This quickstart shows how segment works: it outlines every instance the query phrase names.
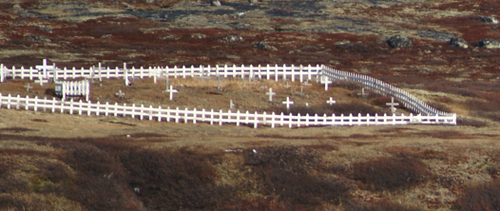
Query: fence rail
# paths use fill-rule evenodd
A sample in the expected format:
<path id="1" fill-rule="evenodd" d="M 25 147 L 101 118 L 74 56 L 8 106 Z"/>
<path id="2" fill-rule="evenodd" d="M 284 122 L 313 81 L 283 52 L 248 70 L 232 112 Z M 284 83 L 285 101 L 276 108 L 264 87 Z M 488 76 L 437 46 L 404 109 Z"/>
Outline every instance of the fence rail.
<path id="1" fill-rule="evenodd" d="M 184 109 L 174 108 L 176 109 L 139 105 L 122 105 L 96 102 L 98 103 L 75 101 L 61 101 L 54 99 L 40 99 L 37 97 L 32 98 L 28 96 L 22 97 L 20 95 L 14 96 L 9 95 L 5 96 L 0 94 L 0 106 L 9 109 L 21 109 L 39 111 L 46 111 L 84 115 L 97 115 L 130 117 L 135 118 L 162 121 L 175 121 L 176 123 L 183 122 L 185 123 L 190 122 L 195 123 L 200 122 L 223 125 L 222 124 L 252 125 L 256 128 L 260 125 L 267 125 L 273 128 L 277 126 L 299 127 L 308 126 L 334 126 L 357 125 L 391 125 L 414 124 L 456 124 L 456 116 L 439 116 L 415 115 L 411 114 L 407 116 L 403 114 L 397 115 L 370 116 L 368 113 L 366 116 L 360 114 L 356 115 L 340 116 L 333 115 L 329 116 L 325 114 L 321 116 L 317 115 L 312 116 L 308 115 L 303 116 L 290 114 L 289 115 L 272 113 L 242 112 L 238 111 L 234 112 L 230 110 L 226 111 L 221 110 L 217 111 L 211 110 Z"/>

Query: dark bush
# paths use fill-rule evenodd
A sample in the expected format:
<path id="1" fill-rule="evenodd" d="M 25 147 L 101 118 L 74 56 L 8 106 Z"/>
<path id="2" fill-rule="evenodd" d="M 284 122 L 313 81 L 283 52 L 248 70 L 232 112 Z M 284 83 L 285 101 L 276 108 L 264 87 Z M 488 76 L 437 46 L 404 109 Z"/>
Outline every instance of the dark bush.
<path id="1" fill-rule="evenodd" d="M 215 168 L 211 162 L 215 159 L 212 155 L 201 152 L 190 151 L 184 148 L 179 149 L 149 150 L 133 149 L 122 152 L 121 156 L 121 161 L 130 173 L 129 188 L 138 188 L 138 194 L 146 207 L 153 210 L 180 210 L 184 209 L 191 210 L 214 210 L 224 206 L 225 203 L 230 203 L 235 196 L 234 189 L 231 187 L 215 184 L 217 176 Z"/>
<path id="2" fill-rule="evenodd" d="M 456 209 L 459 210 L 475 211 L 484 210 L 500 210 L 500 183 L 499 179 L 494 181 L 472 186 L 466 188 L 463 193 L 459 198 L 456 203 Z"/>
<path id="3" fill-rule="evenodd" d="M 382 157 L 380 158 L 374 159 L 363 162 L 353 163 L 353 171 L 350 177 L 355 180 L 362 182 L 364 185 L 363 189 L 377 190 L 375 191 L 390 190 L 397 190 L 411 187 L 429 180 L 432 174 L 428 170 L 425 164 L 418 159 L 409 157 L 405 158 L 394 158 Z"/>
<path id="4" fill-rule="evenodd" d="M 457 124 L 460 125 L 466 126 L 479 127 L 483 127 L 487 126 L 487 123 L 483 121 L 473 119 L 462 117 L 458 117 L 457 120 Z"/>
<path id="5" fill-rule="evenodd" d="M 338 204 L 350 197 L 346 194 L 352 187 L 349 183 L 342 179 L 336 179 L 316 174 L 311 174 L 314 168 L 318 166 L 319 155 L 315 150 L 308 148 L 301 148 L 293 146 L 280 146 L 276 147 L 268 147 L 256 149 L 257 153 L 248 154 L 245 158 L 245 164 L 253 167 L 251 173 L 258 187 L 257 192 L 270 197 L 276 196 L 279 201 L 289 207 L 301 207 L 305 209 L 310 209 L 321 204 L 322 202 L 326 202 Z"/>

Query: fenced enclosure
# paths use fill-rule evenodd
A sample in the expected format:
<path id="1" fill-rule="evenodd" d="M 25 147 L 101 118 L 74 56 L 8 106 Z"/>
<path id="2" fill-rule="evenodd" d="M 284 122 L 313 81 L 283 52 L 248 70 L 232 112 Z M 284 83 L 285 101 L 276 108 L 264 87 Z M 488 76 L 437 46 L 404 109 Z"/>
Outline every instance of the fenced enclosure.
<path id="1" fill-rule="evenodd" d="M 265 125 L 273 128 L 277 126 L 299 127 L 310 126 L 341 126 L 364 125 L 393 125 L 416 124 L 456 124 L 456 115 L 448 116 L 444 116 L 412 115 L 375 115 L 342 115 L 338 116 L 334 115 L 302 115 L 266 113 L 231 111 L 232 110 L 225 111 L 221 110 L 217 111 L 211 110 L 184 109 L 174 108 L 176 109 L 139 105 L 122 105 L 96 102 L 98 103 L 78 101 L 61 101 L 54 99 L 40 99 L 37 97 L 32 98 L 28 96 L 22 97 L 20 95 L 14 96 L 9 95 L 5 96 L 0 94 L 0 107 L 4 107 L 8 109 L 21 109 L 39 111 L 46 111 L 84 115 L 96 115 L 130 117 L 149 120 L 182 122 L 186 123 L 191 122 L 195 124 L 199 122 L 222 125 L 224 124 L 247 125 L 256 128 L 260 125 Z"/>
<path id="2" fill-rule="evenodd" d="M 50 79 L 72 79 L 79 78 L 96 79 L 123 78 L 127 81 L 129 77 L 147 78 L 168 77 L 178 78 L 197 77 L 216 77 L 249 78 L 275 80 L 308 81 L 313 79 L 320 83 L 329 83 L 336 81 L 348 80 L 358 82 L 365 87 L 383 95 L 394 97 L 406 107 L 420 115 L 402 116 L 365 116 L 355 115 L 330 117 L 336 121 L 323 117 L 315 119 L 317 115 L 308 117 L 300 116 L 285 117 L 290 121 L 295 118 L 295 124 L 301 126 L 303 121 L 313 121 L 304 123 L 304 125 L 321 122 L 322 125 L 345 125 L 346 120 L 350 125 L 369 124 L 400 124 L 397 122 L 414 123 L 425 123 L 456 124 L 456 114 L 439 111 L 401 89 L 369 76 L 334 69 L 324 65 L 259 65 L 255 66 L 251 65 L 195 66 L 169 67 L 128 68 L 125 62 L 122 68 L 103 68 L 100 63 L 98 67 L 82 68 L 78 69 L 74 68 L 70 69 L 51 68 L 50 70 L 33 68 L 15 67 L 8 68 L 0 64 L 0 82 L 10 79 L 18 78 L 31 80 L 46 76 Z M 209 116 L 217 116 L 221 123 L 231 123 L 242 124 L 243 122 L 232 120 L 242 117 L 254 124 L 267 124 L 268 121 L 273 122 L 272 126 L 285 124 L 282 115 L 273 115 L 269 117 L 259 117 L 249 116 L 245 113 L 240 116 L 233 116 L 236 114 L 227 114 L 231 117 L 224 119 L 219 119 L 226 114 L 210 114 Z M 206 120 L 208 114 L 185 110 L 183 114 L 187 121 L 199 121 L 196 116 L 200 115 Z M 102 106 L 94 107 L 89 105 L 94 113 L 100 114 Z M 163 119 L 163 111 L 156 118 Z M 103 113 L 110 113 L 108 109 Z M 272 115 L 263 113 L 258 115 Z M 126 112 L 121 114 L 127 116 Z M 45 74 L 40 74 L 42 70 Z"/>

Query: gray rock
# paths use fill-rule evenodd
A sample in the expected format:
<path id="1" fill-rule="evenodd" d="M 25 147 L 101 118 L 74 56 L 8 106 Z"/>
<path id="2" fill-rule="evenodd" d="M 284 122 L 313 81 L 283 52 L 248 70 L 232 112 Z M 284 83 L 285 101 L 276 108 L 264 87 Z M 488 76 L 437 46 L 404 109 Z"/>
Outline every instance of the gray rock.
<path id="1" fill-rule="evenodd" d="M 243 38 L 241 36 L 235 35 L 228 35 L 223 38 L 226 42 L 238 42 L 243 41 Z"/>
<path id="2" fill-rule="evenodd" d="M 202 39 L 206 38 L 206 35 L 205 34 L 195 33 L 196 34 L 191 34 L 191 36 L 189 37 L 197 39 Z"/>
<path id="3" fill-rule="evenodd" d="M 164 36 L 160 37 L 160 39 L 165 40 L 176 40 L 180 39 L 180 37 L 173 35 L 166 35 L 168 36 Z"/>
<path id="4" fill-rule="evenodd" d="M 268 45 L 265 41 L 260 41 L 262 42 L 259 42 L 253 45 L 253 47 L 260 49 L 266 50 L 277 51 L 277 48 L 273 46 Z"/>
<path id="5" fill-rule="evenodd" d="M 216 0 L 212 1 L 211 2 L 212 7 L 213 6 L 217 6 L 217 7 L 221 6 L 221 5 L 220 1 Z"/>
<path id="6" fill-rule="evenodd" d="M 12 8 L 15 9 L 22 9 L 22 8 L 19 4 L 15 4 L 15 6 L 14 4 Z"/>
<path id="7" fill-rule="evenodd" d="M 500 48 L 500 41 L 490 38 L 487 38 L 480 40 L 477 46 L 491 49 L 496 48 Z"/>
<path id="8" fill-rule="evenodd" d="M 35 35 L 29 34 L 31 35 L 27 35 L 25 38 L 28 40 L 42 42 L 51 42 L 51 40 L 47 38 L 40 35 Z"/>
<path id="9" fill-rule="evenodd" d="M 455 47 L 464 48 L 464 49 L 468 48 L 468 46 L 467 42 L 463 39 L 459 37 L 452 37 L 450 40 L 450 41 L 449 45 L 453 47 Z"/>
<path id="10" fill-rule="evenodd" d="M 387 42 L 392 48 L 399 48 L 408 47 L 412 46 L 412 43 L 410 39 L 403 35 L 395 35 L 388 39 Z"/>
<path id="11" fill-rule="evenodd" d="M 480 17 L 477 19 L 483 22 L 490 23 L 495 23 L 493 24 L 499 23 L 498 19 L 494 17 L 490 16 L 489 17 L 487 16 L 484 16 Z"/>

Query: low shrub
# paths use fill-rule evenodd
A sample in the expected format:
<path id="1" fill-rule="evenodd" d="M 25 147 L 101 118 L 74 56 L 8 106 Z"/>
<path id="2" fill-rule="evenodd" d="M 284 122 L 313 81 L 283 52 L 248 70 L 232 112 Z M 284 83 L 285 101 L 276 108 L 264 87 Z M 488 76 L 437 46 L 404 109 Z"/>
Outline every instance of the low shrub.
<path id="1" fill-rule="evenodd" d="M 427 181 L 431 178 L 431 172 L 429 172 L 425 164 L 418 159 L 409 157 L 405 158 L 401 158 L 381 157 L 382 158 L 373 159 L 362 162 L 354 163 L 352 172 L 349 176 L 353 179 L 362 183 L 363 188 L 377 191 L 405 189 Z"/>
<path id="2" fill-rule="evenodd" d="M 500 180 L 495 180 L 495 181 L 467 187 L 457 201 L 455 205 L 456 210 L 465 210 L 469 211 L 482 210 L 500 210 Z"/>
<path id="3" fill-rule="evenodd" d="M 460 125 L 466 126 L 479 127 L 483 127 L 487 126 L 487 123 L 483 121 L 473 119 L 462 117 L 458 117 L 457 120 L 457 124 Z"/>

